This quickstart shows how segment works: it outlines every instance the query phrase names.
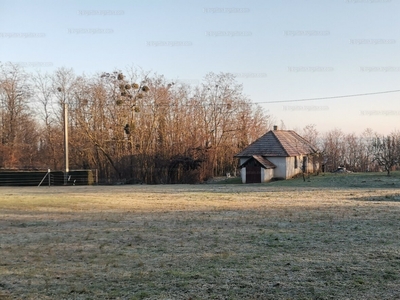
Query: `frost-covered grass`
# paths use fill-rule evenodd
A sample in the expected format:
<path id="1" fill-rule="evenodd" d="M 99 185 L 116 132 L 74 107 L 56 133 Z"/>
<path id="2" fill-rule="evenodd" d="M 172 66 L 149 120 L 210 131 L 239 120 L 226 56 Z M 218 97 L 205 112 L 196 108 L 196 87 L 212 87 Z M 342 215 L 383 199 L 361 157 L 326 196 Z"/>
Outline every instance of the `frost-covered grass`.
<path id="1" fill-rule="evenodd" d="M 376 187 L 316 187 L 261 185 L 210 184 L 206 185 L 121 186 L 85 187 L 0 188 L 0 299 L 394 299 L 400 297 L 400 229 L 400 191 L 392 188 Z"/>

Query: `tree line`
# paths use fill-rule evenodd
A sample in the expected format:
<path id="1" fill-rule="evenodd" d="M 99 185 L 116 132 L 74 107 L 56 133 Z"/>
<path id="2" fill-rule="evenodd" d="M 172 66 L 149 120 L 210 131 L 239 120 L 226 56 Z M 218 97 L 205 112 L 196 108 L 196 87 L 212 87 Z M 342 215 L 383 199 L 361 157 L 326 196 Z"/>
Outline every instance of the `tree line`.
<path id="1" fill-rule="evenodd" d="M 238 84 L 231 73 L 208 73 L 197 87 L 179 81 L 171 82 L 163 76 L 141 70 L 131 69 L 124 73 L 119 71 L 99 73 L 91 76 L 75 74 L 72 69 L 61 68 L 50 74 L 29 73 L 17 65 L 7 63 L 0 65 L 0 107 L 1 118 L 0 169 L 33 169 L 38 168 L 58 170 L 64 170 L 64 116 L 63 109 L 67 104 L 68 110 L 69 155 L 70 169 L 97 169 L 100 181 L 104 183 L 111 182 L 182 183 L 200 182 L 216 176 L 237 172 L 237 161 L 233 156 L 271 127 L 271 117 L 260 107 L 252 103 L 243 93 L 242 85 Z"/>
<path id="2" fill-rule="evenodd" d="M 71 169 L 97 169 L 100 183 L 124 182 L 129 183 L 188 183 L 201 182 L 213 177 L 228 174 L 237 174 L 238 162 L 233 156 L 273 127 L 274 119 L 264 109 L 254 103 L 244 94 L 242 85 L 236 82 L 234 75 L 227 73 L 208 73 L 199 85 L 193 86 L 178 81 L 172 82 L 161 75 L 132 68 L 126 72 L 117 71 L 100 73 L 88 76 L 75 74 L 72 69 L 61 68 L 51 73 L 29 73 L 18 65 L 7 63 L 0 65 L 0 169 L 41 169 L 64 170 L 64 106 L 68 107 L 69 159 Z M 400 136 L 397 132 L 383 137 L 368 128 L 362 135 L 346 134 L 337 128 L 321 135 L 315 125 L 311 124 L 304 127 L 299 133 L 321 150 L 325 171 L 332 171 L 342 166 L 354 171 L 374 171 L 383 169 L 389 173 L 398 164 L 400 153 Z"/>
<path id="3" fill-rule="evenodd" d="M 309 124 L 302 129 L 303 136 L 317 146 L 320 151 L 322 160 L 321 161 L 325 170 L 323 171 L 334 171 L 341 167 L 346 168 L 351 171 L 358 172 L 385 171 L 389 176 L 391 171 L 395 169 L 399 166 L 400 158 L 400 132 L 395 131 L 387 135 L 382 135 L 368 128 L 359 135 L 352 133 L 345 133 L 340 129 L 336 128 L 322 134 L 318 132 L 314 124 Z"/>

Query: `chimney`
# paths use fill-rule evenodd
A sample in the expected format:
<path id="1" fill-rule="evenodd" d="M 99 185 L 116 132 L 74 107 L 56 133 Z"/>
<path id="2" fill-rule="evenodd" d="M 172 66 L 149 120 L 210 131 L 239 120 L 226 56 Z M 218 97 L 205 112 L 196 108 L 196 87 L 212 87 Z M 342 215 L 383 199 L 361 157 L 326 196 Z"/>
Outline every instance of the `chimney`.
<path id="1" fill-rule="evenodd" d="M 278 130 L 278 126 L 276 125 L 274 125 L 273 128 L 274 131 Z"/>

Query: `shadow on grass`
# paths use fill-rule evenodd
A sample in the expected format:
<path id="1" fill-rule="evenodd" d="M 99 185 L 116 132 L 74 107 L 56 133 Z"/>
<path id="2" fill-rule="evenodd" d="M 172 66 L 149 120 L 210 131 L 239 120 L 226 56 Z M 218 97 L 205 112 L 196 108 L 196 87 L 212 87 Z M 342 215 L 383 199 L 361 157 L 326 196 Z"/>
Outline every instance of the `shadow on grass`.
<path id="1" fill-rule="evenodd" d="M 349 198 L 352 200 L 360 201 L 375 202 L 400 202 L 400 194 L 386 194 L 384 195 L 362 196 L 364 197 Z"/>
<path id="2" fill-rule="evenodd" d="M 342 174 L 336 173 L 325 173 L 318 175 L 313 175 L 307 176 L 305 181 L 300 177 L 288 180 L 272 182 L 268 185 L 278 187 L 302 187 L 325 188 L 372 188 L 383 189 L 400 188 L 400 172 L 393 172 L 390 177 L 383 173 L 346 173 Z"/>

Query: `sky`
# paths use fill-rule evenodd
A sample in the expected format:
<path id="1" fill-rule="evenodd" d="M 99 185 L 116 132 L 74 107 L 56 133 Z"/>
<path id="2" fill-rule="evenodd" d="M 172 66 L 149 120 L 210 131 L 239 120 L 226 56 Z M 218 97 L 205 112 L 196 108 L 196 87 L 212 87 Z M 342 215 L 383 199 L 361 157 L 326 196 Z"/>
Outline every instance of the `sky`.
<path id="1" fill-rule="evenodd" d="M 279 125 L 284 124 L 287 129 L 300 130 L 309 124 L 314 124 L 320 133 L 339 128 L 344 132 L 360 134 L 368 127 L 381 134 L 388 134 L 400 128 L 400 0 L 233 0 L 229 1 L 161 0 L 94 0 L 35 1 L 0 0 L 0 61 L 18 63 L 30 72 L 50 73 L 61 67 L 72 68 L 76 74 L 91 74 L 127 69 L 133 66 L 193 85 L 200 84 L 206 73 L 233 73 L 243 86 L 243 93 L 267 111 Z"/>

